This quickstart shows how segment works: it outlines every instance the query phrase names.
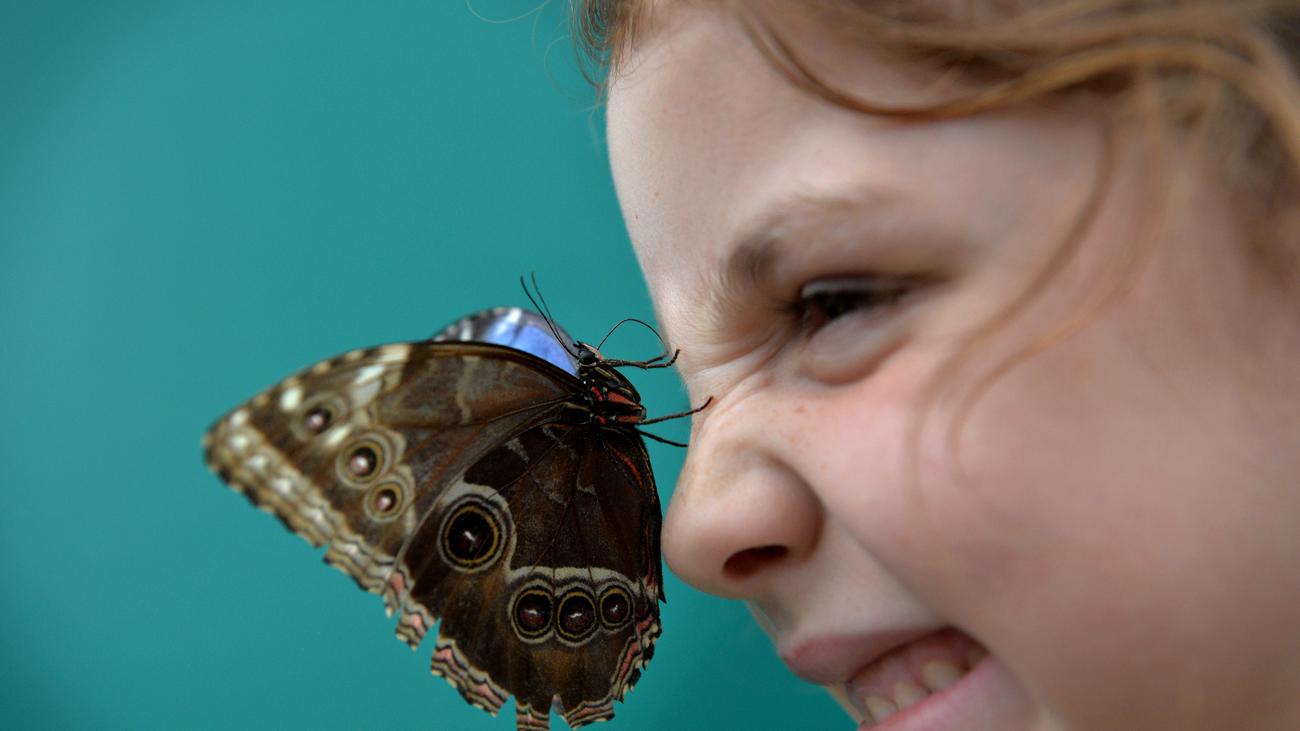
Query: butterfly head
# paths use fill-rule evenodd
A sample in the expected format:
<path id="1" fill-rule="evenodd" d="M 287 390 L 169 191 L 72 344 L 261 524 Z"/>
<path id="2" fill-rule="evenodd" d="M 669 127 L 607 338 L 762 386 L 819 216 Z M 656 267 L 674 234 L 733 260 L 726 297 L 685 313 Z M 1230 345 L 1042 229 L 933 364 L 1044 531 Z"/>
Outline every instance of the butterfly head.
<path id="1" fill-rule="evenodd" d="M 580 367 L 585 368 L 593 368 L 604 362 L 605 358 L 595 346 L 579 341 L 573 341 L 571 346 L 573 354 Z"/>
<path id="2" fill-rule="evenodd" d="M 587 389 L 586 399 L 591 421 L 601 424 L 638 424 L 645 419 L 645 410 L 641 403 L 641 397 L 629 380 L 617 371 L 615 366 L 620 362 L 608 362 L 596 347 L 576 340 L 573 344 L 573 351 L 579 367 L 578 375 Z"/>

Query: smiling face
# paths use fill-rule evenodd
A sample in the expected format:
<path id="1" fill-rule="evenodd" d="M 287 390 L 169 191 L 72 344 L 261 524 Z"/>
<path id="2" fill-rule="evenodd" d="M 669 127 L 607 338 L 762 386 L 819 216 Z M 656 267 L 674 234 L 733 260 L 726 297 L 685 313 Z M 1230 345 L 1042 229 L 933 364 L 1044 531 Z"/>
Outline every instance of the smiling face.
<path id="1" fill-rule="evenodd" d="M 662 546 L 671 569 L 704 591 L 747 600 L 796 674 L 845 693 L 858 717 L 890 719 L 887 728 L 1046 729 L 1292 728 L 1300 721 L 1294 680 L 1300 676 L 1300 497 L 1300 324 L 1295 303 L 1256 281 L 1242 234 L 1209 175 L 1196 178 L 1167 238 L 1152 248 L 1137 245 L 1148 210 L 1139 147 L 1121 144 L 1103 198 L 1078 252 L 1026 306 L 971 348 L 965 340 L 1004 309 L 1060 247 L 1100 174 L 1104 136 L 1099 123 L 1067 108 L 1009 110 L 949 121 L 906 124 L 850 112 L 794 87 L 754 47 L 740 25 L 725 12 L 691 4 L 660 4 L 656 23 L 614 75 L 608 107 L 610 158 L 627 225 L 694 404 L 715 400 L 696 420 L 686 463 L 666 518 Z M 917 98 L 938 88 L 923 72 L 832 36 L 811 18 L 782 16 L 776 24 L 829 82 L 873 99 Z M 1053 329 L 1088 307 L 1100 292 L 1111 303 L 1075 333 L 1052 337 Z M 980 390 L 978 383 L 1010 358 L 1018 363 Z M 1047 334 L 1053 345 L 1015 360 Z M 942 370 L 956 352 L 967 353 L 954 373 Z M 944 396 L 926 400 L 936 376 Z M 1128 287 L 1107 287 L 1126 271 Z M 966 415 L 956 408 L 978 392 Z M 1150 251 L 1139 269 L 1133 252 Z"/>

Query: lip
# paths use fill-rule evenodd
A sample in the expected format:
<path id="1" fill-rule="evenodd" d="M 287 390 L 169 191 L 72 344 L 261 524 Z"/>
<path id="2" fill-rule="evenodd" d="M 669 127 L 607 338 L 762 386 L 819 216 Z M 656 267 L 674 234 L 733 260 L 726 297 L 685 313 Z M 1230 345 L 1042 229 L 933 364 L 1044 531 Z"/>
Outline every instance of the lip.
<path id="1" fill-rule="evenodd" d="M 846 687 L 862 672 L 893 651 L 933 635 L 955 630 L 951 627 L 926 626 L 899 628 L 868 633 L 817 636 L 804 641 L 777 643 L 780 657 L 796 675 L 809 682 L 834 687 Z M 985 650 L 983 656 L 957 681 L 942 690 L 933 692 L 917 702 L 876 723 L 864 723 L 858 727 L 859 731 L 928 731 L 963 728 L 990 712 L 1005 716 L 997 703 L 988 704 L 999 684 L 1005 682 L 1005 672 L 993 656 Z"/>
<path id="2" fill-rule="evenodd" d="M 977 709 L 992 693 L 1001 672 L 1000 665 L 991 654 L 985 656 L 963 676 L 949 687 L 931 694 L 914 704 L 905 708 L 877 723 L 862 723 L 857 731 L 935 731 L 967 727 L 977 716 Z"/>
<path id="3" fill-rule="evenodd" d="M 822 685 L 836 685 L 845 683 L 860 670 L 873 663 L 889 652 L 942 629 L 938 626 L 900 628 L 876 632 L 850 635 L 824 635 L 802 641 L 778 644 L 778 654 L 795 675 L 811 683 Z"/>

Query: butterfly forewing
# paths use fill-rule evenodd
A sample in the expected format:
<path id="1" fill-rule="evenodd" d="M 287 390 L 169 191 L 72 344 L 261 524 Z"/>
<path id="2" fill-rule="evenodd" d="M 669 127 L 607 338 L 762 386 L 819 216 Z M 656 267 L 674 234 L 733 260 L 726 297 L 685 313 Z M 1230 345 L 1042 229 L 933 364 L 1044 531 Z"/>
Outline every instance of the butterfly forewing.
<path id="1" fill-rule="evenodd" d="M 632 424 L 600 424 L 584 417 L 590 385 L 542 360 L 512 348 L 477 343 L 428 341 L 355 351 L 321 363 L 274 386 L 218 421 L 203 440 L 208 462 L 221 477 L 315 545 L 328 544 L 326 558 L 399 613 L 398 636 L 415 646 L 439 620 L 432 665 L 471 703 L 495 713 L 511 694 L 517 697 L 519 729 L 546 729 L 550 708 L 556 707 L 573 727 L 608 718 L 653 652 L 662 587 L 658 542 L 660 510 L 648 459 Z"/>

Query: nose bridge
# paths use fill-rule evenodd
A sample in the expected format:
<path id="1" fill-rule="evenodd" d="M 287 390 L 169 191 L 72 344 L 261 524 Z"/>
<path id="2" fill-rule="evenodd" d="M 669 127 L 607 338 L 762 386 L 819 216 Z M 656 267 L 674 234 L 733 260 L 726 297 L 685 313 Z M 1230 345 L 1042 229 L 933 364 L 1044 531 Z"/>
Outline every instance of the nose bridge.
<path id="1" fill-rule="evenodd" d="M 749 392 L 735 391 L 718 400 L 713 411 L 697 423 L 679 480 L 666 514 L 662 548 L 669 566 L 684 580 L 710 593 L 740 598 L 756 597 L 778 569 L 807 557 L 815 545 L 821 521 L 820 505 L 788 455 L 798 426 L 772 388 Z"/>

